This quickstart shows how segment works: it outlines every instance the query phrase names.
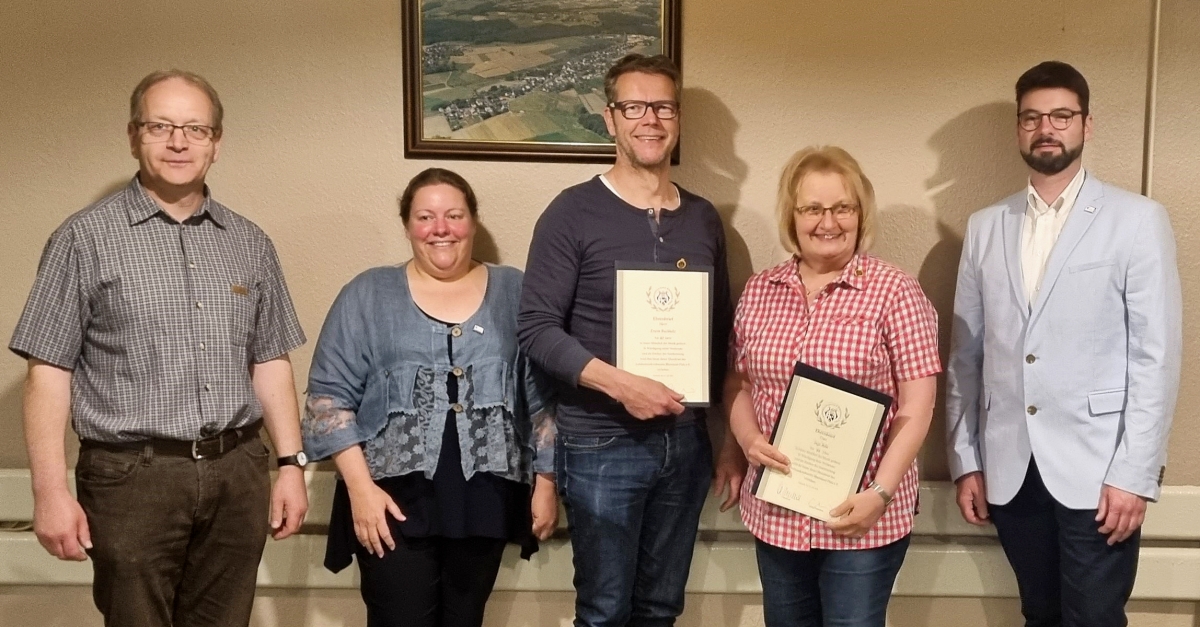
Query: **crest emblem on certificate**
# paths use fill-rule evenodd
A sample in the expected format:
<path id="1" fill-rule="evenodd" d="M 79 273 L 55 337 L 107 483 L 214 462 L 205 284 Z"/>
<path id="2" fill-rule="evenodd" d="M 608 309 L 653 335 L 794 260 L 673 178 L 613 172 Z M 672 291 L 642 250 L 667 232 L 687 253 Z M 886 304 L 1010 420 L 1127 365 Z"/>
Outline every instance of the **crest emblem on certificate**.
<path id="1" fill-rule="evenodd" d="M 677 306 L 680 300 L 680 293 L 677 288 L 659 287 L 652 287 L 647 289 L 646 295 L 648 304 L 656 310 L 664 312 L 672 310 Z"/>
<path id="2" fill-rule="evenodd" d="M 850 416 L 849 410 L 837 404 L 822 400 L 818 402 L 815 408 L 815 414 L 821 425 L 830 428 L 837 428 L 846 423 Z"/>

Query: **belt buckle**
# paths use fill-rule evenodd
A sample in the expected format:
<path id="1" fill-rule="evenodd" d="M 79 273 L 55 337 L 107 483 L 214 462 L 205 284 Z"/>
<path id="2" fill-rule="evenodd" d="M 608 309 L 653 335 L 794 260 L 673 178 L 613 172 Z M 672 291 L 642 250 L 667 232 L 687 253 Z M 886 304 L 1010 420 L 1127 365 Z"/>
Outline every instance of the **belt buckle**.
<path id="1" fill-rule="evenodd" d="M 225 443 L 225 434 L 223 433 L 214 436 L 192 441 L 191 446 L 191 459 L 198 460 L 216 455 L 221 455 L 226 452 Z M 217 445 L 215 451 L 208 450 L 207 452 L 200 448 L 208 449 L 214 442 Z"/>

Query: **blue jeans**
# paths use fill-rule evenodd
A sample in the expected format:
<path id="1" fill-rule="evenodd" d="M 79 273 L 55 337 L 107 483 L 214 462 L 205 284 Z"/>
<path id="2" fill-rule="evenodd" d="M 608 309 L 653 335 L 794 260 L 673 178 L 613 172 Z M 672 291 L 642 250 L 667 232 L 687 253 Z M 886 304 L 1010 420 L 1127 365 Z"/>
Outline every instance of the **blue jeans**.
<path id="1" fill-rule="evenodd" d="M 764 619 L 767 627 L 884 627 L 887 607 L 893 586 L 910 542 L 910 536 L 875 549 L 791 551 L 756 540 L 757 561 L 763 590 Z"/>
<path id="2" fill-rule="evenodd" d="M 708 435 L 702 424 L 690 422 L 660 431 L 608 437 L 558 436 L 556 458 L 558 488 L 565 507 L 572 542 L 576 599 L 575 627 L 671 626 L 683 609 L 685 586 L 691 564 L 700 514 L 711 479 L 713 461 Z"/>

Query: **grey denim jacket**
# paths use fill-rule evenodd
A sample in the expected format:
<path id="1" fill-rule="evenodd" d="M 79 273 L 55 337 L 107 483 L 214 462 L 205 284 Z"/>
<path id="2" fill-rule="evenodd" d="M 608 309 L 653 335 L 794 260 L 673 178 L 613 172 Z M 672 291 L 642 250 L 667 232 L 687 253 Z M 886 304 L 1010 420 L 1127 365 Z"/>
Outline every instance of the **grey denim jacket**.
<path id="1" fill-rule="evenodd" d="M 311 365 L 302 430 L 305 453 L 313 460 L 321 460 L 351 446 L 364 445 L 383 432 L 389 421 L 404 421 L 387 431 L 400 433 L 397 458 L 388 460 L 389 476 L 419 471 L 431 479 L 436 469 L 448 412 L 452 407 L 461 444 L 464 476 L 469 478 L 476 472 L 489 472 L 508 479 L 531 482 L 533 473 L 553 473 L 554 424 L 549 382 L 517 349 L 516 323 L 523 273 L 512 267 L 489 265 L 485 296 L 479 309 L 467 321 L 451 327 L 427 317 L 412 300 L 405 265 L 369 269 L 347 284 L 334 301 L 320 333 Z M 445 382 L 449 372 L 460 378 L 460 403 L 450 404 Z M 453 338 L 454 366 L 447 359 L 447 333 Z"/>

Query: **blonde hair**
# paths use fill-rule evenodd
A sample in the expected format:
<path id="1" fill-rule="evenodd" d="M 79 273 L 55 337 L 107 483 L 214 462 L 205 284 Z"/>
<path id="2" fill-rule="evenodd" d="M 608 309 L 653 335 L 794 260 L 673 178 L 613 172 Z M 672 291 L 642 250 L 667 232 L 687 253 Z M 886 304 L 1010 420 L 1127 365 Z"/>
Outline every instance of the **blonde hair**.
<path id="1" fill-rule="evenodd" d="M 873 186 L 855 159 L 844 149 L 834 146 L 809 146 L 795 153 L 784 166 L 779 185 L 776 209 L 780 239 L 785 248 L 793 254 L 798 254 L 800 250 L 795 228 L 798 188 L 806 176 L 815 172 L 837 173 L 841 176 L 846 187 L 860 208 L 856 247 L 856 253 L 866 252 L 873 242 L 875 229 L 876 205 Z"/>

